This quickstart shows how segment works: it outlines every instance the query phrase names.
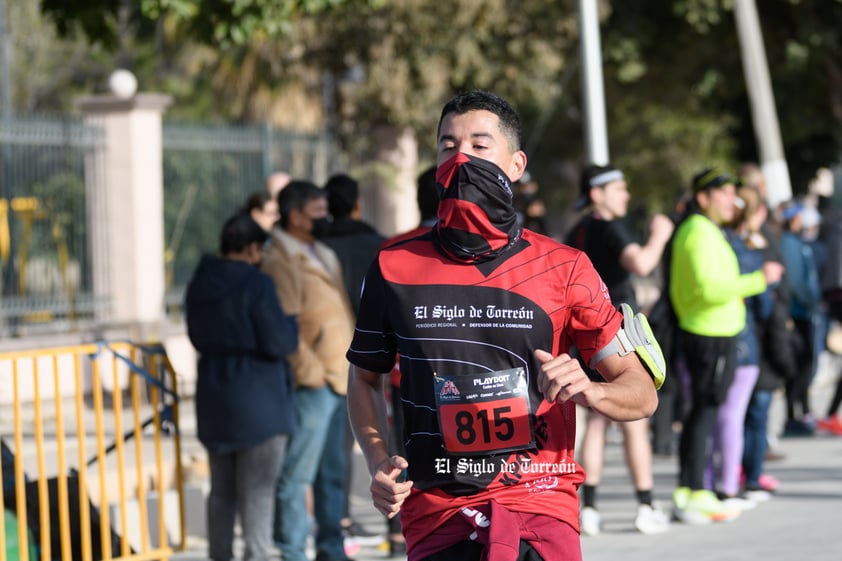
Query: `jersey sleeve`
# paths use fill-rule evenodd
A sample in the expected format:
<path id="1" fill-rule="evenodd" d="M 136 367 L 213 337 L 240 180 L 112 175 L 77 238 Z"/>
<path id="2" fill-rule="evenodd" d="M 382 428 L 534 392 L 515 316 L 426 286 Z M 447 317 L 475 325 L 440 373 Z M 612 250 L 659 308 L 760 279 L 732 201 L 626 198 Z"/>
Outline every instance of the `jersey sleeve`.
<path id="1" fill-rule="evenodd" d="M 361 293 L 360 307 L 351 344 L 346 356 L 350 363 L 367 370 L 383 373 L 389 372 L 395 364 L 396 340 L 389 317 L 387 302 L 387 285 L 383 278 L 379 263 L 379 259 L 375 259 L 364 278 Z"/>
<path id="2" fill-rule="evenodd" d="M 567 328 L 567 336 L 576 346 L 585 364 L 589 364 L 593 355 L 609 343 L 622 325 L 622 316 L 616 309 L 612 303 L 606 286 L 585 254 L 581 253 L 572 271 L 567 289 L 567 293 L 570 304 L 570 318 Z"/>

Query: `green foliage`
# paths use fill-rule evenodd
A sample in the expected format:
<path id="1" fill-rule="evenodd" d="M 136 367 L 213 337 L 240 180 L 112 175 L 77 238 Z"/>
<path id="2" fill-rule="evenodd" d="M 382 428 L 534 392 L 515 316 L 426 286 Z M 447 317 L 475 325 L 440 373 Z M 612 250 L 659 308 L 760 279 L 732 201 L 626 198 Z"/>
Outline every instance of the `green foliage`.
<path id="1" fill-rule="evenodd" d="M 345 6 L 365 9 L 380 4 L 380 0 L 141 0 L 140 7 L 144 17 L 155 20 L 168 15 L 185 27 L 187 34 L 197 41 L 225 48 L 250 44 L 255 41 L 270 39 L 282 39 L 289 35 L 297 21 L 307 16 L 319 16 L 331 10 Z"/>
<path id="2" fill-rule="evenodd" d="M 581 164 L 583 118 L 577 77 L 563 84 L 564 72 L 578 56 L 577 2 L 534 0 L 167 0 L 43 0 L 42 8 L 69 39 L 81 32 L 102 48 L 83 63 L 64 85 L 102 83 L 118 57 L 136 72 L 144 89 L 172 92 L 177 98 L 170 115 L 240 122 L 269 121 L 307 128 L 330 127 L 339 134 L 354 163 L 380 157 L 373 133 L 380 127 L 412 128 L 418 136 L 421 162 L 431 159 L 435 126 L 441 104 L 454 93 L 472 88 L 491 89 L 509 98 L 523 114 L 531 169 L 549 200 L 566 205 L 575 195 L 575 168 Z M 719 162 L 734 169 L 739 161 L 758 159 L 733 12 L 734 0 L 605 0 L 600 3 L 608 125 L 613 160 L 627 169 L 635 196 L 656 211 L 672 205 L 674 193 L 697 167 Z M 838 161 L 842 138 L 842 2 L 838 0 L 757 0 L 786 154 L 795 190 L 802 189 L 815 168 Z"/>

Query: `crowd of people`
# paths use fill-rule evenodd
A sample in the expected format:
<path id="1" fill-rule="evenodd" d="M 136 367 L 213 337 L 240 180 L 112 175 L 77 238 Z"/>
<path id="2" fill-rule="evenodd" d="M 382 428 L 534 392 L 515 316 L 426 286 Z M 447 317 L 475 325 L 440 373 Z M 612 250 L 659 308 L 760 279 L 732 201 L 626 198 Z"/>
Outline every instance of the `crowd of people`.
<path id="1" fill-rule="evenodd" d="M 583 166 L 576 208 L 579 218 L 562 243 L 546 235 L 549 222 L 535 182 L 527 175 L 519 115 L 502 97 L 476 90 L 456 97 L 444 106 L 438 124 L 436 164 L 418 175 L 419 227 L 388 240 L 364 220 L 358 180 L 345 173 L 333 176 L 322 186 L 277 172 L 221 228 L 219 254 L 202 258 L 185 294 L 188 334 L 199 355 L 196 401 L 199 438 L 209 453 L 211 479 L 208 509 L 209 558 L 216 561 L 232 560 L 235 519 L 239 519 L 247 561 L 265 561 L 276 547 L 286 561 L 306 561 L 309 540 L 317 561 L 346 561 L 363 544 L 385 542 L 391 555 L 407 555 L 410 560 L 581 560 L 579 535 L 596 536 L 602 529 L 597 499 L 608 427 L 619 425 L 635 497 L 634 527 L 643 534 L 668 532 L 673 521 L 696 525 L 732 519 L 772 497 L 777 483 L 763 472 L 771 435 L 841 434 L 842 376 L 829 410 L 818 419 L 808 397 L 830 322 L 842 322 L 842 237 L 839 217 L 815 195 L 768 208 L 762 171 L 748 164 L 736 175 L 715 167 L 693 175 L 680 214 L 651 216 L 646 239 L 637 241 L 625 224 L 631 193 L 622 170 L 608 164 Z M 351 449 L 358 444 L 370 470 L 372 503 L 385 517 L 384 533 L 368 531 L 350 517 Z M 654 501 L 653 453 L 677 455 L 677 482 L 668 511 Z M 663 272 L 662 294 L 649 314 L 660 348 L 639 311 L 634 278 Z M 768 427 L 772 394 L 783 387 L 788 413 L 785 427 Z M 576 451 L 576 408 L 587 409 L 580 450 Z"/>

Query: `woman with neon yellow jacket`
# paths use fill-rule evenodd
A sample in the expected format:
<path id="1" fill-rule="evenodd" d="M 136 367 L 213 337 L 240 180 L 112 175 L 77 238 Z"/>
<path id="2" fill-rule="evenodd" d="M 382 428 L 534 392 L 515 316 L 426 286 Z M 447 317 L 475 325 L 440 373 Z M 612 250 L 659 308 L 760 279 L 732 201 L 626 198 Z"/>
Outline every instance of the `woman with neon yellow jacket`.
<path id="1" fill-rule="evenodd" d="M 717 169 L 708 169 L 694 176 L 693 184 L 695 210 L 679 225 L 673 241 L 669 293 L 679 322 L 681 348 L 689 376 L 689 410 L 684 420 L 679 450 L 679 485 L 673 495 L 675 517 L 689 524 L 702 524 L 731 519 L 739 515 L 739 511 L 719 500 L 713 492 L 704 488 L 704 471 L 707 455 L 708 440 L 712 433 L 720 405 L 725 399 L 736 369 L 737 337 L 745 325 L 746 313 L 743 298 L 764 292 L 768 285 L 780 281 L 784 267 L 778 263 L 766 262 L 761 270 L 740 275 L 737 257 L 720 227 L 734 219 L 737 180 Z"/>

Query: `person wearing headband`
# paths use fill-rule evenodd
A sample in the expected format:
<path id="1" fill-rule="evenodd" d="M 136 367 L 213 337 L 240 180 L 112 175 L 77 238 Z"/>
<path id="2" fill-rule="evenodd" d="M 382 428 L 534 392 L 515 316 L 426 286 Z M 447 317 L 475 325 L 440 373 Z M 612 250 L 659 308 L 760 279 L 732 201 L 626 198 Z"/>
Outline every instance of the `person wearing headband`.
<path id="1" fill-rule="evenodd" d="M 621 219 L 626 216 L 631 196 L 623 172 L 610 165 L 591 164 L 582 169 L 580 185 L 581 193 L 575 207 L 588 210 L 567 236 L 566 243 L 585 252 L 604 281 L 614 304 L 626 303 L 637 309 L 632 275 L 644 277 L 651 274 L 660 261 L 674 228 L 673 223 L 665 214 L 655 214 L 649 224 L 649 237 L 643 246 L 634 240 Z M 634 525 L 637 530 L 645 534 L 661 533 L 669 529 L 669 518 L 653 502 L 652 450 L 649 438 L 649 423 L 647 418 L 619 424 L 625 443 L 624 450 L 638 502 Z M 585 434 L 581 442 L 580 459 L 586 474 L 582 492 L 581 528 L 584 535 L 598 535 L 601 530 L 601 516 L 596 507 L 596 496 L 602 473 L 606 432 L 610 424 L 607 418 L 589 409 Z M 598 373 L 591 371 L 592 375 L 599 379 Z"/>

